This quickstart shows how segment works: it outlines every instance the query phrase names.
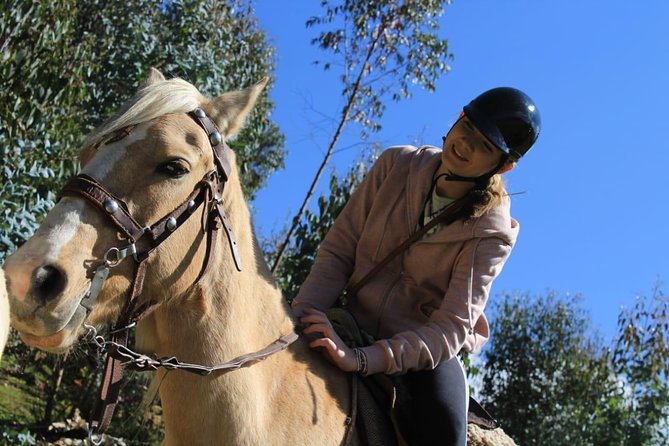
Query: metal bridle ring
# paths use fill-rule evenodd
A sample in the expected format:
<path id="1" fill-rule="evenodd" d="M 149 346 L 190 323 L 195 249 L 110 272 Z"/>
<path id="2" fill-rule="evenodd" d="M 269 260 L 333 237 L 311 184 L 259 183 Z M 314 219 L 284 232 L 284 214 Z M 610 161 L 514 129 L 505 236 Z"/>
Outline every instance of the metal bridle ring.
<path id="1" fill-rule="evenodd" d="M 104 256 L 104 260 L 108 267 L 112 267 L 117 266 L 123 259 L 120 249 L 116 248 L 117 247 L 113 247 L 108 249 Z M 115 258 L 111 259 L 109 256 L 114 255 Z"/>

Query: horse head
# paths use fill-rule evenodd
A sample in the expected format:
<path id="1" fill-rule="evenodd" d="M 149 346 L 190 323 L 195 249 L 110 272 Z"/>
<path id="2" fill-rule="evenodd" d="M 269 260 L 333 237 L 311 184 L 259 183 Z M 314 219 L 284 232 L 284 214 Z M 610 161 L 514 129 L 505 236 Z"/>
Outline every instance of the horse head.
<path id="1" fill-rule="evenodd" d="M 13 325 L 28 345 L 55 352 L 67 350 L 85 332 L 84 325 L 96 327 L 114 327 L 124 311 L 128 311 L 128 300 L 135 287 L 144 288 L 133 308 L 147 308 L 177 299 L 198 281 L 210 250 L 207 231 L 213 211 L 224 212 L 224 203 L 242 199 L 233 154 L 228 147 L 223 155 L 212 149 L 239 131 L 264 86 L 264 81 L 245 90 L 228 93 L 212 99 L 204 96 L 192 85 L 180 79 L 166 79 L 155 69 L 136 94 L 110 119 L 88 136 L 80 153 L 81 173 L 62 190 L 59 200 L 34 235 L 5 262 Z M 146 261 L 141 283 L 137 285 L 137 263 Z M 231 187 L 217 187 L 226 180 Z"/>

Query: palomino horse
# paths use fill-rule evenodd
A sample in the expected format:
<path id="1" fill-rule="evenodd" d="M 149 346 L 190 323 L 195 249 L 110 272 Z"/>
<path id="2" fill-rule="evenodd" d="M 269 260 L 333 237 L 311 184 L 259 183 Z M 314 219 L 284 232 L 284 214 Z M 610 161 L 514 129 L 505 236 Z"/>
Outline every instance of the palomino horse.
<path id="1" fill-rule="evenodd" d="M 215 365 L 265 348 L 293 333 L 295 322 L 269 272 L 255 238 L 231 151 L 194 115 L 211 117 L 224 140 L 238 133 L 265 83 L 209 100 L 183 79 L 166 79 L 155 69 L 144 86 L 115 116 L 88 137 L 80 156 L 83 176 L 67 187 L 37 232 L 6 263 L 13 325 L 27 344 L 52 352 L 64 352 L 89 330 L 114 327 L 123 332 L 141 315 L 136 334 L 136 348 L 154 357 L 174 357 L 192 364 Z M 299 340 L 261 361 L 251 361 L 248 367 L 201 376 L 184 370 L 159 369 L 155 377 L 164 411 L 165 445 L 337 445 L 345 438 L 349 403 L 347 378 Z M 237 239 L 208 236 L 212 208 Z M 211 198 L 220 191 L 211 181 L 221 175 L 228 177 L 220 197 Z M 132 317 L 118 322 L 128 310 L 130 299 L 134 299 Z M 222 145 L 227 149 L 220 160 L 211 148 Z M 222 173 L 219 164 L 229 163 L 233 169 Z M 234 252 L 241 261 L 241 272 L 237 266 Z M 140 260 L 144 269 L 138 273 Z"/>

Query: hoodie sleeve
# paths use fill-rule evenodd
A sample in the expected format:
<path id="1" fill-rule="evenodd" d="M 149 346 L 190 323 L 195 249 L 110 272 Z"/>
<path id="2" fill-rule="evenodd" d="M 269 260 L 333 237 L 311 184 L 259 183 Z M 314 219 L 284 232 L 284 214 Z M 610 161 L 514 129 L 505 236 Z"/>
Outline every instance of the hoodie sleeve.
<path id="1" fill-rule="evenodd" d="M 319 246 L 315 262 L 292 304 L 293 311 L 298 316 L 302 314 L 305 308 L 312 307 L 324 311 L 332 307 L 335 303 L 337 298 L 346 286 L 354 270 L 356 248 L 374 200 L 376 193 L 392 167 L 401 148 L 392 148 L 383 152 L 353 194 Z"/>
<path id="2" fill-rule="evenodd" d="M 395 374 L 418 370 L 433 369 L 442 362 L 451 358 L 462 350 L 473 350 L 477 335 L 475 329 L 477 321 L 481 318 L 488 298 L 493 280 L 498 276 L 513 246 L 508 242 L 496 237 L 473 238 L 465 244 L 454 266 L 450 282 L 441 305 L 431 316 L 429 322 L 419 328 L 398 333 L 390 339 L 380 340 L 370 346 L 363 348 L 368 358 L 368 374 L 380 373 Z M 487 341 L 487 331 L 484 335 Z"/>

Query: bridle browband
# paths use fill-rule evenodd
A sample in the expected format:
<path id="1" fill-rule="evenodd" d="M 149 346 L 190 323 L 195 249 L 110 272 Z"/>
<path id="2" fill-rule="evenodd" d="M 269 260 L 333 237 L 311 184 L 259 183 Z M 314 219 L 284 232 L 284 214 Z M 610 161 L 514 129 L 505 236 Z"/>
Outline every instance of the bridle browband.
<path id="1" fill-rule="evenodd" d="M 93 412 L 89 433 L 91 442 L 93 433 L 103 433 L 108 429 L 118 398 L 124 367 L 139 371 L 153 371 L 162 366 L 168 370 L 178 369 L 203 375 L 218 371 L 230 371 L 255 362 L 284 349 L 298 338 L 297 334 L 292 332 L 259 351 L 238 357 L 226 363 L 215 366 L 207 366 L 180 362 L 175 358 L 153 358 L 133 351 L 127 347 L 129 330 L 157 307 L 158 302 L 145 302 L 138 305 L 138 298 L 142 292 L 148 259 L 151 253 L 194 214 L 199 207 L 203 205 L 202 229 L 207 235 L 207 242 L 205 259 L 194 285 L 205 275 L 212 260 L 217 242 L 217 235 L 221 227 L 225 230 L 236 269 L 241 272 L 242 265 L 236 240 L 223 206 L 223 191 L 231 171 L 229 155 L 231 151 L 212 121 L 200 107 L 187 114 L 206 132 L 212 148 L 215 168 L 206 174 L 195 186 L 188 198 L 171 212 L 151 225 L 142 225 L 132 216 L 126 203 L 110 192 L 94 178 L 81 173 L 69 180 L 59 194 L 59 198 L 66 196 L 74 196 L 83 198 L 104 214 L 127 243 L 123 248 L 112 247 L 104 254 L 104 262 L 95 272 L 88 292 L 80 303 L 86 310 L 88 317 L 111 269 L 131 255 L 136 262 L 130 293 L 119 318 L 109 332 L 112 336 L 109 342 L 97 334 L 94 327 L 85 324 L 95 344 L 102 350 L 107 352 L 107 359 L 99 398 Z M 109 142 L 121 139 L 131 132 L 123 128 L 121 137 L 113 137 Z M 148 248 L 139 252 L 137 247 L 140 243 Z"/>

